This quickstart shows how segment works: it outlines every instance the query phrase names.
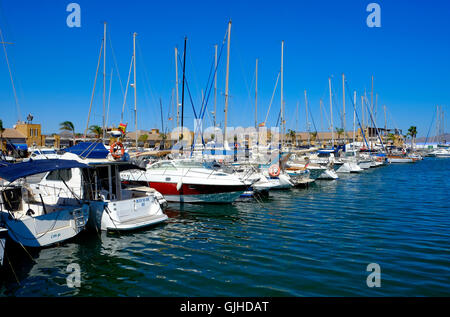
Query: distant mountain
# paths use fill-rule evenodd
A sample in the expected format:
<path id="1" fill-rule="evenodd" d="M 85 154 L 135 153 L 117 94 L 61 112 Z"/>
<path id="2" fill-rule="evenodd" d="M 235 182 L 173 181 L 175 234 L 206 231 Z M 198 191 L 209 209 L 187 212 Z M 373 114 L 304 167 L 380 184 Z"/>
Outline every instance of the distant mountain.
<path id="1" fill-rule="evenodd" d="M 421 137 L 416 139 L 416 143 L 423 143 L 427 140 L 427 143 L 436 142 L 437 139 L 442 140 L 444 140 L 448 143 L 450 143 L 450 133 L 446 133 L 442 135 L 441 135 L 437 138 L 435 137 L 437 136 L 429 136 L 428 139 L 425 137 Z"/>

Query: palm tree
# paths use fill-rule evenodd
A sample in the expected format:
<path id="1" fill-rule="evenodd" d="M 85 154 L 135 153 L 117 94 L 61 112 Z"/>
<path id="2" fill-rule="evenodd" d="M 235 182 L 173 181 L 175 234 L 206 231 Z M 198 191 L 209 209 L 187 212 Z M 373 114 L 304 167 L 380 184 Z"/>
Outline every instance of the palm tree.
<path id="1" fill-rule="evenodd" d="M 293 130 L 289 129 L 288 132 L 288 134 L 291 139 L 292 144 L 295 145 L 296 145 L 296 132 Z"/>
<path id="2" fill-rule="evenodd" d="M 341 135 L 344 133 L 344 129 L 342 128 L 336 128 L 336 132 L 338 136 L 338 140 L 341 139 Z"/>
<path id="3" fill-rule="evenodd" d="M 312 141 L 315 141 L 317 138 L 317 132 L 310 132 L 310 136 Z"/>
<path id="4" fill-rule="evenodd" d="M 145 143 L 148 139 L 149 135 L 148 137 L 148 134 L 142 134 L 144 135 L 140 135 L 138 139 L 138 141 L 140 141 L 144 143 L 145 146 Z"/>
<path id="5" fill-rule="evenodd" d="M 93 133 L 97 139 L 99 139 L 101 138 L 103 134 L 103 130 L 102 127 L 101 127 L 97 125 L 92 125 L 89 127 L 89 131 Z"/>
<path id="6" fill-rule="evenodd" d="M 391 133 L 389 133 L 387 137 L 388 140 L 393 142 L 391 143 L 394 144 L 396 139 L 395 135 Z"/>
<path id="7" fill-rule="evenodd" d="M 63 121 L 65 122 L 60 123 L 60 130 L 69 131 L 71 131 L 73 135 L 73 145 L 75 145 L 75 133 L 74 124 L 72 122 L 68 121 Z"/>
<path id="8" fill-rule="evenodd" d="M 417 135 L 417 127 L 415 126 L 411 126 L 408 130 L 408 135 L 412 136 L 411 137 L 412 147 L 412 149 L 414 149 L 415 139 Z"/>

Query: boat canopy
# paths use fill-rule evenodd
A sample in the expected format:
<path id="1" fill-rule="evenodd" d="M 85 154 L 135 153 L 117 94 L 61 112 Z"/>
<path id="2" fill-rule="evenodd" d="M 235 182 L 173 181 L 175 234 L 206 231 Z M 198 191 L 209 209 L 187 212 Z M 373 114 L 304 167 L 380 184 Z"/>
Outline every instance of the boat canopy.
<path id="1" fill-rule="evenodd" d="M 91 158 L 93 159 L 106 158 L 109 152 L 108 150 L 103 143 L 97 142 L 81 142 L 77 144 L 64 150 L 66 152 L 72 153 L 84 158 Z"/>
<path id="2" fill-rule="evenodd" d="M 40 160 L 32 160 L 20 163 L 4 165 L 5 164 L 0 164 L 0 177 L 7 180 L 7 181 L 12 182 L 20 178 L 51 171 L 55 170 L 75 168 L 89 168 L 89 166 L 85 164 L 78 162 L 74 160 L 52 159 Z"/>

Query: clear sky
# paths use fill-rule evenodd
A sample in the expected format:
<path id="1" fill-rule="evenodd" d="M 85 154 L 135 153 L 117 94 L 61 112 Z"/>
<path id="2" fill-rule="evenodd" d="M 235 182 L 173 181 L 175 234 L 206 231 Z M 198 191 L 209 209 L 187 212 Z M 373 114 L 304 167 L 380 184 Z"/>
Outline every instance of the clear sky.
<path id="1" fill-rule="evenodd" d="M 258 122 L 264 121 L 280 67 L 281 41 L 284 40 L 284 93 L 286 108 L 287 128 L 305 130 L 305 89 L 317 129 L 321 131 L 321 114 L 318 101 L 323 98 L 327 113 L 323 120 L 326 130 L 329 116 L 328 77 L 332 76 L 334 99 L 333 112 L 334 126 L 341 126 L 342 98 L 342 72 L 346 75 L 350 89 L 357 91 L 360 112 L 360 96 L 366 88 L 370 100 L 371 76 L 374 75 L 374 90 L 378 95 L 377 124 L 384 126 L 383 104 L 387 107 L 388 127 L 405 129 L 416 124 L 420 136 L 426 136 L 437 105 L 443 105 L 448 119 L 450 110 L 450 1 L 420 1 L 416 0 L 374 1 L 381 5 L 381 28 L 369 28 L 366 23 L 368 1 L 302 1 L 232 0 L 228 1 L 200 0 L 181 1 L 97 0 L 0 0 L 0 27 L 6 42 L 13 42 L 7 49 L 17 90 L 22 121 L 32 112 L 35 122 L 42 124 L 44 133 L 58 132 L 60 122 L 67 120 L 74 122 L 77 132 L 84 132 L 103 32 L 103 21 L 108 23 L 108 36 L 106 60 L 108 94 L 110 73 L 113 68 L 109 123 L 117 125 L 120 120 L 123 96 L 114 60 L 115 56 L 123 87 L 126 83 L 132 51 L 132 33 L 137 31 L 137 87 L 138 129 L 161 128 L 160 97 L 163 107 L 165 128 L 174 124 L 166 119 L 173 111 L 170 104 L 172 91 L 175 85 L 174 46 L 182 52 L 184 35 L 188 37 L 186 75 L 197 112 L 200 107 L 201 91 L 205 88 L 214 54 L 214 44 L 221 44 L 227 28 L 227 22 L 232 18 L 229 92 L 230 96 L 228 126 L 254 126 L 254 113 L 255 58 L 259 59 L 258 82 Z M 19 119 L 2 47 L 0 58 L 0 117 L 6 127 L 11 127 Z M 218 121 L 223 122 L 226 53 L 225 48 L 218 70 Z M 99 73 L 90 124 L 102 124 L 102 75 Z M 68 28 L 66 7 L 71 1 L 81 5 L 81 28 Z M 280 108 L 280 89 L 278 85 L 266 126 L 275 126 Z M 134 129 L 132 89 L 129 92 L 124 120 Z M 185 123 L 192 128 L 193 113 L 188 94 L 185 96 Z M 347 128 L 351 127 L 353 118 L 351 99 L 346 90 Z M 212 94 L 207 109 L 213 111 Z M 296 117 L 296 102 L 300 101 L 300 111 Z M 205 125 L 211 125 L 210 116 L 206 115 Z"/>

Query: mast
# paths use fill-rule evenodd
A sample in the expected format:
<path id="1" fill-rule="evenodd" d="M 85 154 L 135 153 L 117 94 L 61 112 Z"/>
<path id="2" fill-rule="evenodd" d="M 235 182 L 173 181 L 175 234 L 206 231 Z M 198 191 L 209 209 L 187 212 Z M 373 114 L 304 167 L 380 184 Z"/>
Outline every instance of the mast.
<path id="1" fill-rule="evenodd" d="M 280 74 L 281 78 L 280 86 L 281 94 L 281 102 L 280 117 L 281 137 L 281 148 L 283 145 L 285 128 L 284 125 L 284 109 L 283 90 L 283 63 L 284 55 L 283 57 L 284 51 L 284 41 L 282 41 L 281 44 L 281 70 Z"/>
<path id="2" fill-rule="evenodd" d="M 322 132 L 324 132 L 323 117 L 323 101 L 321 97 L 320 102 L 320 107 L 321 123 L 321 128 Z"/>
<path id="3" fill-rule="evenodd" d="M 164 124 L 163 115 L 162 104 L 162 100 L 160 96 L 160 107 L 161 119 L 161 123 L 162 133 L 164 133 Z"/>
<path id="4" fill-rule="evenodd" d="M 334 148 L 334 136 L 333 119 L 332 104 L 332 100 L 331 83 L 331 77 L 329 77 L 329 92 L 330 108 L 331 124 L 332 142 L 332 148 Z"/>
<path id="5" fill-rule="evenodd" d="M 104 48 L 103 57 L 103 121 L 102 128 L 103 134 L 102 132 L 102 137 L 105 138 L 105 129 L 106 129 L 105 125 L 105 121 L 106 101 L 106 32 L 107 24 L 108 23 L 104 22 L 104 43 L 103 50 Z"/>
<path id="6" fill-rule="evenodd" d="M 371 111 L 373 114 L 374 110 L 373 95 L 374 80 L 374 77 L 372 74 L 371 80 L 371 84 L 372 82 L 371 87 Z"/>
<path id="7" fill-rule="evenodd" d="M 227 43 L 227 58 L 226 73 L 225 94 L 225 99 L 224 120 L 224 151 L 225 149 L 225 144 L 227 144 L 227 118 L 228 102 L 229 94 L 228 96 L 229 80 L 229 68 L 230 48 L 230 43 L 231 23 L 232 25 L 231 19 L 228 24 L 228 31 L 227 38 L 228 36 Z"/>
<path id="8" fill-rule="evenodd" d="M 21 115 L 19 103 L 16 90 L 14 83 L 13 76 L 10 65 L 7 53 L 6 46 L 6 45 L 10 44 L 14 44 L 13 43 L 5 42 L 1 29 L 0 30 L 0 44 L 2 44 L 9 73 L 11 83 L 15 100 L 16 108 L 19 122 L 21 119 Z M 101 48 L 100 50 L 100 55 L 101 53 Z"/>
<path id="9" fill-rule="evenodd" d="M 346 130 L 345 113 L 345 76 L 343 72 L 342 76 L 342 80 L 343 96 L 343 121 L 344 139 L 344 145 L 346 142 Z"/>
<path id="10" fill-rule="evenodd" d="M 255 77 L 255 128 L 256 130 L 258 126 L 257 117 L 257 101 L 258 83 L 258 59 L 256 59 Z"/>
<path id="11" fill-rule="evenodd" d="M 384 110 L 384 119 L 385 123 L 384 126 L 385 130 L 384 133 L 386 136 L 387 132 L 387 124 L 386 109 L 386 105 L 383 106 Z"/>
<path id="12" fill-rule="evenodd" d="M 216 127 L 216 123 L 217 115 L 216 117 L 217 111 L 217 49 L 218 45 L 216 44 L 214 45 L 215 51 L 215 63 L 214 86 L 214 127 Z"/>
<path id="13" fill-rule="evenodd" d="M 187 37 L 185 37 L 184 42 L 183 62 L 183 68 L 182 73 L 183 71 L 182 86 L 182 98 L 181 109 L 182 107 L 181 114 L 181 139 L 185 138 L 184 137 L 183 133 L 184 125 L 184 96 L 185 78 L 185 71 L 186 51 Z"/>
<path id="14" fill-rule="evenodd" d="M 178 50 L 176 46 L 175 49 L 175 66 L 176 84 L 176 112 L 177 114 L 176 125 L 178 129 L 180 123 L 179 120 L 179 114 L 180 116 L 179 109 L 179 93 L 178 89 L 179 85 L 178 78 Z"/>
<path id="15" fill-rule="evenodd" d="M 355 147 L 355 142 L 356 126 L 356 91 L 354 91 L 354 102 L 355 108 L 354 106 L 353 125 L 353 144 L 352 148 L 354 151 Z"/>
<path id="16" fill-rule="evenodd" d="M 311 145 L 310 134 L 310 127 L 308 115 L 308 107 L 307 92 L 308 91 L 304 90 L 305 102 L 306 118 L 307 129 L 308 137 L 308 144 Z"/>
<path id="17" fill-rule="evenodd" d="M 377 121 L 376 119 L 377 117 L 377 112 L 378 96 L 378 92 L 375 96 L 375 104 L 374 117 L 374 121 L 376 125 Z"/>
<path id="18" fill-rule="evenodd" d="M 362 136 L 364 132 L 365 134 L 364 128 L 365 124 L 364 126 L 364 96 L 361 96 L 361 100 L 362 114 L 362 119 L 361 130 L 361 134 Z"/>
<path id="19" fill-rule="evenodd" d="M 134 102 L 135 122 L 135 128 L 136 134 L 135 132 L 136 146 L 136 150 L 138 147 L 138 141 L 137 118 L 137 100 L 136 81 L 136 52 L 135 48 L 136 38 L 137 33 L 135 31 L 133 34 L 133 58 L 134 78 L 133 82 L 134 94 Z"/>

